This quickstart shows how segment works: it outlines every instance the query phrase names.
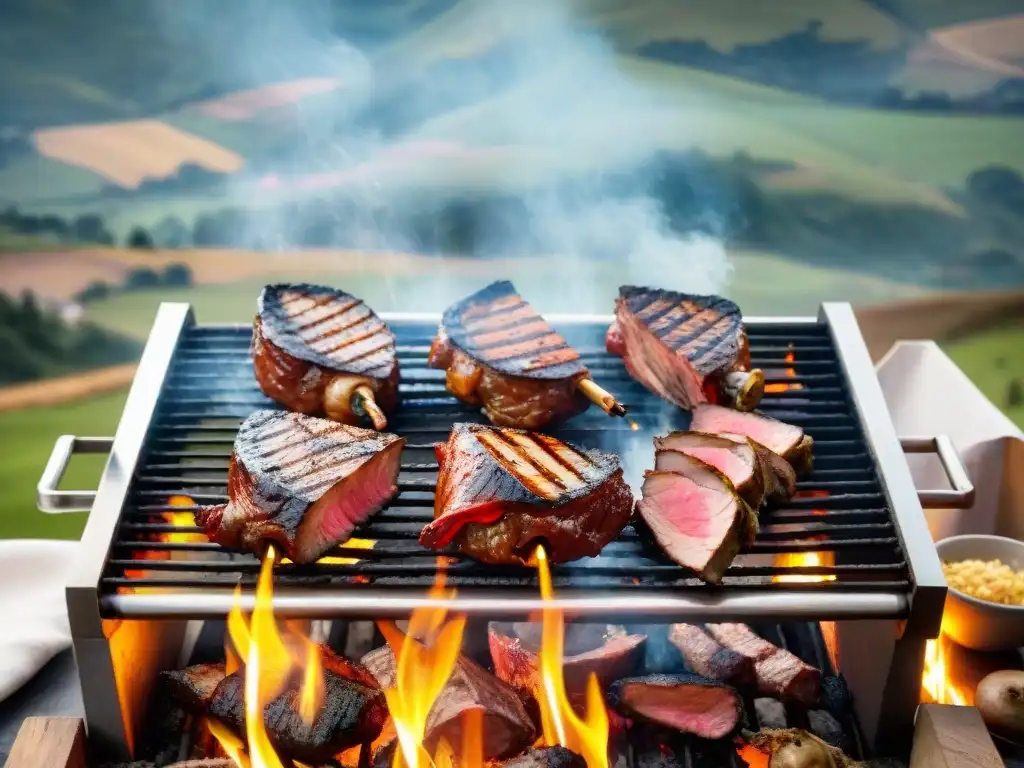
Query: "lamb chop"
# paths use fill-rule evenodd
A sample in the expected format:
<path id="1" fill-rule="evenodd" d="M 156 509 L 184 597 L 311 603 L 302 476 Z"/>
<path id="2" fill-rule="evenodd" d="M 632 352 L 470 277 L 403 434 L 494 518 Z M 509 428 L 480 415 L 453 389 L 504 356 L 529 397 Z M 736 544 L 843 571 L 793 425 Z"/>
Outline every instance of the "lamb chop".
<path id="1" fill-rule="evenodd" d="M 656 542 L 671 560 L 695 571 L 708 583 L 719 583 L 725 571 L 743 546 L 753 540 L 757 530 L 757 518 L 726 476 L 709 464 L 680 452 L 672 452 L 672 470 L 656 469 L 645 473 L 642 489 L 642 498 L 637 504 L 637 510 Z"/>
<path id="2" fill-rule="evenodd" d="M 325 415 L 332 420 L 359 426 L 368 418 L 377 430 L 387 428 L 386 414 L 398 405 L 399 366 L 392 332 L 362 300 L 334 288 L 302 284 L 267 285 L 260 294 L 251 350 L 257 382 L 264 393 L 290 410 L 311 415 Z"/>
<path id="3" fill-rule="evenodd" d="M 690 429 L 696 431 L 743 435 L 789 462 L 798 477 L 810 473 L 813 463 L 813 440 L 799 427 L 756 413 L 742 413 L 732 409 L 703 403 L 694 408 Z"/>
<path id="4" fill-rule="evenodd" d="M 267 543 L 277 543 L 294 563 L 312 563 L 327 551 L 350 537 L 355 528 L 381 509 L 395 494 L 404 438 L 295 413 L 264 410 L 252 414 L 241 426 L 234 445 L 228 475 L 229 503 L 197 510 L 194 518 L 210 539 L 230 548 L 244 549 L 262 555 Z"/>
<path id="5" fill-rule="evenodd" d="M 625 408 L 593 381 L 578 352 L 528 303 L 519 295 L 510 281 L 498 281 L 454 304 L 446 310 L 430 351 L 428 363 L 431 367 L 446 370 L 446 389 L 459 400 L 473 406 L 480 406 L 490 421 L 499 426 L 538 430 L 551 423 L 571 418 L 585 410 L 591 400 L 611 415 L 624 416 Z"/>
<path id="6" fill-rule="evenodd" d="M 637 286 L 621 286 L 616 304 L 615 320 L 606 333 L 606 347 L 609 353 L 622 357 L 629 374 L 652 392 L 686 410 L 705 402 L 725 404 L 743 410 L 750 410 L 760 402 L 764 391 L 764 373 L 758 369 L 750 369 L 749 347 L 739 307 L 733 302 L 718 296 L 693 295 Z"/>
<path id="7" fill-rule="evenodd" d="M 616 455 L 596 450 L 584 450 L 543 434 L 472 424 L 456 424 L 447 443 L 434 445 L 440 468 L 435 498 L 434 519 L 420 532 L 419 543 L 437 550 L 453 545 L 458 551 L 484 562 L 497 564 L 526 563 L 541 542 L 551 562 L 565 562 L 598 554 L 605 545 L 616 538 L 632 514 L 633 499 Z"/>

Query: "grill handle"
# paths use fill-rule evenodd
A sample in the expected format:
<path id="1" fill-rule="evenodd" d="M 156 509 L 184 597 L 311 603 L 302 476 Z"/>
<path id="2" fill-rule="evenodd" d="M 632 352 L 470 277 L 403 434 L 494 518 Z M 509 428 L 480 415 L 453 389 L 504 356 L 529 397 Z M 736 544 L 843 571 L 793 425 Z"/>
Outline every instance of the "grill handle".
<path id="1" fill-rule="evenodd" d="M 52 452 L 37 486 L 37 506 L 40 511 L 54 514 L 89 511 L 96 497 L 96 491 L 70 490 L 57 490 L 71 457 L 77 453 L 99 454 L 108 453 L 112 450 L 113 437 L 77 437 L 73 435 L 63 435 L 57 438 Z"/>
<path id="2" fill-rule="evenodd" d="M 937 455 L 952 489 L 918 490 L 920 504 L 926 509 L 966 509 L 973 506 L 975 499 L 975 488 L 951 439 L 946 435 L 938 435 L 933 437 L 901 437 L 900 441 L 904 453 L 933 453 Z"/>

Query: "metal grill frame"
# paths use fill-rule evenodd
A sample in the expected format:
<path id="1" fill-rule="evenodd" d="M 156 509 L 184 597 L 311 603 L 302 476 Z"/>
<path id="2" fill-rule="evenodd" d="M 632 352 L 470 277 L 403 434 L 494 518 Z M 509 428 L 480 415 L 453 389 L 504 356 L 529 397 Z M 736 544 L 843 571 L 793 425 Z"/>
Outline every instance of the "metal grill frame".
<path id="1" fill-rule="evenodd" d="M 571 618 L 634 623 L 724 621 L 770 622 L 875 619 L 884 621 L 840 621 L 838 627 L 861 628 L 852 644 L 883 667 L 880 701 L 855 694 L 859 718 L 869 741 L 884 745 L 906 740 L 912 731 L 927 640 L 939 636 L 946 586 L 917 492 L 851 306 L 844 303 L 824 303 L 817 317 L 746 318 L 751 325 L 825 324 L 833 342 L 842 375 L 906 560 L 911 586 L 900 593 L 802 589 L 781 591 L 689 590 L 685 594 L 646 598 L 575 594 L 557 598 L 557 603 Z M 232 603 L 232 595 L 159 595 L 103 594 L 101 582 L 156 409 L 182 335 L 196 322 L 189 304 L 166 302 L 160 306 L 112 444 L 111 451 L 92 506 L 66 591 L 73 644 L 82 684 L 90 740 L 98 749 L 128 758 L 158 670 L 180 666 L 183 637 L 205 617 L 224 618 Z M 439 606 L 484 618 L 522 618 L 541 607 L 539 598 L 525 599 L 475 593 L 449 601 L 432 600 L 421 593 L 368 596 L 309 589 L 296 593 L 275 589 L 275 612 L 281 616 L 354 619 L 406 615 L 415 608 Z M 609 315 L 547 316 L 553 324 L 610 323 Z M 438 314 L 381 314 L 387 322 L 437 323 Z M 243 594 L 243 608 L 253 606 L 252 593 Z"/>
<path id="2" fill-rule="evenodd" d="M 844 303 L 825 303 L 817 318 L 747 318 L 750 325 L 824 324 L 830 332 L 843 376 L 882 490 L 892 514 L 895 531 L 906 557 L 912 588 L 908 591 L 845 591 L 840 589 L 795 588 L 777 592 L 759 589 L 687 590 L 684 594 L 653 596 L 573 593 L 557 599 L 559 606 L 573 616 L 601 619 L 626 615 L 656 617 L 661 620 L 834 620 L 858 618 L 909 619 L 912 613 L 928 615 L 927 628 L 937 636 L 946 589 L 938 556 L 934 550 L 917 493 L 851 306 Z M 101 581 L 128 494 L 179 340 L 195 320 L 189 304 L 166 303 L 161 306 L 131 390 L 83 537 L 81 550 L 67 594 L 72 625 L 90 636 L 100 630 L 100 614 L 129 618 L 184 618 L 223 617 L 232 605 L 232 594 L 102 594 Z M 488 594 L 479 588 L 449 601 L 428 598 L 422 592 L 366 594 L 342 587 L 292 590 L 278 589 L 274 606 L 281 616 L 370 618 L 401 617 L 420 607 L 438 607 L 496 618 L 522 618 L 541 608 L 541 598 Z M 609 324 L 611 315 L 548 316 L 554 324 Z M 386 322 L 437 323 L 440 316 L 430 314 L 382 314 Z M 243 606 L 251 605 L 252 593 L 243 594 Z"/>

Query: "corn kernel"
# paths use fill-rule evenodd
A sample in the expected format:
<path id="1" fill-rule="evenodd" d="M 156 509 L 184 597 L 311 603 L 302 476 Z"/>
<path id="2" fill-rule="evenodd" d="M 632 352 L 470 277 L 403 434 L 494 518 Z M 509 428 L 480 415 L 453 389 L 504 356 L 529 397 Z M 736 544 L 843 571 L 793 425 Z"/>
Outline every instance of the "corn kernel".
<path id="1" fill-rule="evenodd" d="M 999 560 L 983 561 L 975 559 L 970 559 L 957 562 L 943 562 L 943 570 L 948 586 L 973 597 L 995 603 L 1010 605 L 1024 605 L 1024 571 L 1016 571 Z"/>

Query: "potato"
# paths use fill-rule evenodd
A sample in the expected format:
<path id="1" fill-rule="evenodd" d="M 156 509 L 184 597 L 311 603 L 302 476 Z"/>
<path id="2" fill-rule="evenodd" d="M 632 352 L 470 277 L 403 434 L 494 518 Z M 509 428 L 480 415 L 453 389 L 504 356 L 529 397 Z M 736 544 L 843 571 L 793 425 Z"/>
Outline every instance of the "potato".
<path id="1" fill-rule="evenodd" d="M 993 732 L 1012 739 L 1024 737 L 1024 671 L 1014 670 L 1004 670 L 989 674 L 978 684 L 975 695 L 975 704 L 988 728 Z"/>

